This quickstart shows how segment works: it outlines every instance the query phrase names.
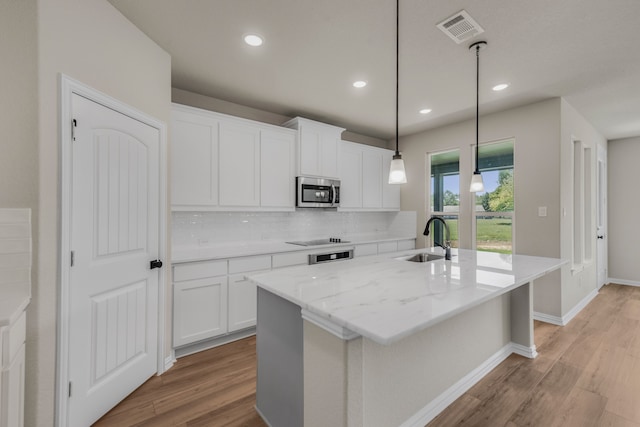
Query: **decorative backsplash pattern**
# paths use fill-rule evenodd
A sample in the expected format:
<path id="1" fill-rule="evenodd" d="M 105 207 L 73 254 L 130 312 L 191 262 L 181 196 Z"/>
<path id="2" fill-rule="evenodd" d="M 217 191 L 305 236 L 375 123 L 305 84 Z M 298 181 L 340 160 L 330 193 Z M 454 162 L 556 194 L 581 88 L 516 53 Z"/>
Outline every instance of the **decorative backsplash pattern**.
<path id="1" fill-rule="evenodd" d="M 347 238 L 354 235 L 363 235 L 377 233 L 387 233 L 396 236 L 414 236 L 416 231 L 416 213 L 412 211 L 394 212 L 337 212 L 314 210 L 301 210 L 293 212 L 172 212 L 172 241 L 174 246 L 186 246 L 214 244 L 245 241 L 280 241 L 335 237 Z"/>

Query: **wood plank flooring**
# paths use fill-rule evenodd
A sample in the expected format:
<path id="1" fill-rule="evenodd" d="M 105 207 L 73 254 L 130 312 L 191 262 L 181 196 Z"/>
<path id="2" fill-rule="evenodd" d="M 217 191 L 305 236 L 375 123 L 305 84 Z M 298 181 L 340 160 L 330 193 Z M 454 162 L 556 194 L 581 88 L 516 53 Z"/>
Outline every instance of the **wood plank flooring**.
<path id="1" fill-rule="evenodd" d="M 616 285 L 608 285 L 602 288 L 598 296 L 565 327 L 535 322 L 534 330 L 539 356 L 532 360 L 513 354 L 433 420 L 427 427 L 474 426 L 495 426 L 518 427 L 533 426 L 566 427 L 609 426 L 640 427 L 640 288 Z"/>
<path id="2" fill-rule="evenodd" d="M 616 427 L 640 427 L 640 287 L 609 285 L 602 288 L 598 296 L 564 328 L 535 321 L 535 341 L 540 355 L 533 361 L 513 354 L 433 420 L 427 427 L 473 426 L 504 427 L 573 427 L 601 426 Z M 267 426 L 255 412 L 255 336 L 240 341 L 179 359 L 174 367 L 160 377 L 153 377 L 97 422 L 94 426 L 228 426 L 261 427 Z"/>

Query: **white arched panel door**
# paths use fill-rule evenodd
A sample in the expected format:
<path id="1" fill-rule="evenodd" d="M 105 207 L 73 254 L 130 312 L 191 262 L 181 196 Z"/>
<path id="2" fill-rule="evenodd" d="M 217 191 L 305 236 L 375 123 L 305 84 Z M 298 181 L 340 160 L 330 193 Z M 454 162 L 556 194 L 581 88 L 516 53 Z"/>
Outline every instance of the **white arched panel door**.
<path id="1" fill-rule="evenodd" d="M 72 112 L 75 125 L 72 153 L 72 171 L 71 248 L 73 256 L 69 285 L 69 364 L 70 396 L 68 400 L 68 426 L 89 426 L 155 373 L 157 368 L 158 312 L 158 269 L 150 269 L 150 261 L 158 258 L 159 242 L 159 163 L 160 137 L 157 129 L 75 94 L 72 98 Z"/>

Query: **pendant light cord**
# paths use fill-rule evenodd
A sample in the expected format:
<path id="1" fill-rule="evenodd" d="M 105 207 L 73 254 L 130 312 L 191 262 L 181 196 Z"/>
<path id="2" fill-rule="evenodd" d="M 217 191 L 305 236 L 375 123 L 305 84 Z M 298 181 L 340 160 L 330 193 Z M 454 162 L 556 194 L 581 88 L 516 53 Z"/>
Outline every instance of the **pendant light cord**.
<path id="1" fill-rule="evenodd" d="M 399 0 L 396 0 L 396 82 L 395 105 L 395 130 L 396 146 L 396 150 L 395 154 L 399 156 L 399 126 L 398 122 L 399 110 Z"/>

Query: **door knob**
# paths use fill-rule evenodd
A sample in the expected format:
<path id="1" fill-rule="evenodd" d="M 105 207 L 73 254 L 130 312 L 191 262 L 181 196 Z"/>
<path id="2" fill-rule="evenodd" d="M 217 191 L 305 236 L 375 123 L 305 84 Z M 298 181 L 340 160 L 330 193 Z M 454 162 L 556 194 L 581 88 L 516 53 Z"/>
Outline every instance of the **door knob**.
<path id="1" fill-rule="evenodd" d="M 161 260 L 154 260 L 150 261 L 150 269 L 161 268 L 163 264 Z"/>
<path id="2" fill-rule="evenodd" d="M 604 239 L 604 236 L 603 235 L 599 235 L 598 237 L 597 235 L 597 239 Z"/>

